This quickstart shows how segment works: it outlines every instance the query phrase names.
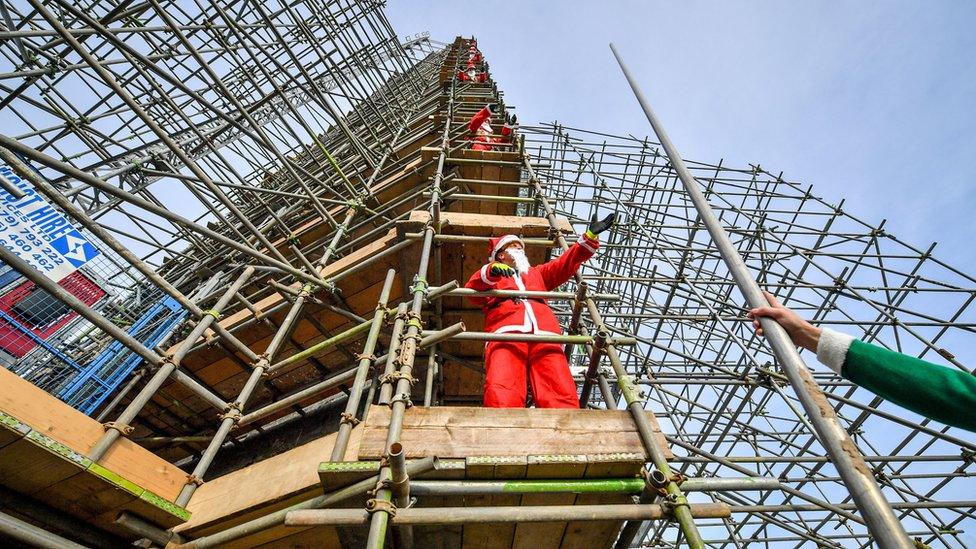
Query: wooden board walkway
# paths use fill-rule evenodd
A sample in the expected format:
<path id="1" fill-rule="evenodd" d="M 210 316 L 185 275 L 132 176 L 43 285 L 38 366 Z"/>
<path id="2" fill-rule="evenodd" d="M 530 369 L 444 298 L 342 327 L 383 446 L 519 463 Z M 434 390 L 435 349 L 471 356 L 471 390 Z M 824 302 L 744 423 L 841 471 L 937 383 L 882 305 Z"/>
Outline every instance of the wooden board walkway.
<path id="1" fill-rule="evenodd" d="M 171 527 L 190 519 L 190 513 L 172 503 L 186 479 L 183 471 L 134 443 L 122 438 L 101 461 L 96 463 L 85 457 L 104 431 L 102 425 L 5 369 L 0 368 L 0 484 L 44 503 L 53 508 L 131 540 L 139 537 L 113 523 L 122 510 L 134 513 L 165 527 Z"/>

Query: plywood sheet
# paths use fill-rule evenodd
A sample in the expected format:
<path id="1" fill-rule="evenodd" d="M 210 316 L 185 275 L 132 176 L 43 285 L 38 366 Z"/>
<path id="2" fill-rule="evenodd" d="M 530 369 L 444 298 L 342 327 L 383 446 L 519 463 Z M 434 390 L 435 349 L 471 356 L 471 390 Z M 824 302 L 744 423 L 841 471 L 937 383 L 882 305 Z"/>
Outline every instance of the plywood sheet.
<path id="1" fill-rule="evenodd" d="M 329 460 L 337 434 L 333 433 L 228 474 L 208 481 L 197 490 L 187 507 L 193 515 L 190 521 L 180 526 L 177 531 L 191 531 L 213 523 L 226 521 L 246 512 L 276 504 L 303 493 L 321 492 L 318 470 L 319 463 Z M 354 460 L 358 444 L 358 437 L 361 427 L 356 427 L 353 432 L 346 456 L 346 460 Z"/>
<path id="2" fill-rule="evenodd" d="M 629 412 L 621 410 L 585 410 L 455 407 L 413 407 L 405 413 L 401 443 L 409 459 L 431 455 L 443 458 L 462 458 L 471 456 L 546 455 L 577 454 L 589 452 L 600 453 L 645 453 Z M 364 427 L 359 453 L 359 459 L 377 459 L 383 454 L 390 412 L 385 407 L 374 407 Z M 667 445 L 652 414 L 648 413 L 661 447 L 667 449 Z"/>
<path id="3" fill-rule="evenodd" d="M 76 410 L 25 380 L 5 369 L 0 368 L 0 411 L 10 414 L 39 432 L 83 455 L 87 454 L 104 432 L 100 423 Z M 171 501 L 177 496 L 186 478 L 186 474 L 177 467 L 127 439 L 120 439 L 99 462 L 103 466 L 122 476 L 128 480 Z"/>

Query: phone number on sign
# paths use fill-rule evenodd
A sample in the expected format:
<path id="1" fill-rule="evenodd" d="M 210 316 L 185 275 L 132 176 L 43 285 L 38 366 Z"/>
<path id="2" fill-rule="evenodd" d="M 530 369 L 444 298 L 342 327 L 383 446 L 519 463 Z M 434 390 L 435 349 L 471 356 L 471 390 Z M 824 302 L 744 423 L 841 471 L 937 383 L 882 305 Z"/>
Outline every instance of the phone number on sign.
<path id="1" fill-rule="evenodd" d="M 0 231 L 0 245 L 26 259 L 31 257 L 33 265 L 45 270 L 50 270 L 64 263 L 64 259 L 29 230 L 25 229 L 18 231 L 4 231 L 4 226 Z M 12 216 L 6 215 L 2 220 L 10 223 L 17 221 Z"/>

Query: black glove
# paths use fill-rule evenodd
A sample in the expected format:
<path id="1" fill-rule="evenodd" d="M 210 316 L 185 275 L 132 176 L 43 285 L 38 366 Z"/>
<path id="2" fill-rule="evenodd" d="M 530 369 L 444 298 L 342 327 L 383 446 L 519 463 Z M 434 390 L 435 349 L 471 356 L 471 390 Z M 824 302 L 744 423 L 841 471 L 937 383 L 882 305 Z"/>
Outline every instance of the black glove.
<path id="1" fill-rule="evenodd" d="M 616 211 L 603 219 L 598 221 L 597 214 L 593 214 L 587 232 L 593 235 L 597 235 L 613 226 L 616 220 Z"/>
<path id="2" fill-rule="evenodd" d="M 512 113 L 509 124 L 511 126 L 515 126 L 517 123 L 517 115 L 513 114 Z"/>
<path id="3" fill-rule="evenodd" d="M 498 109 L 498 105 L 494 103 L 490 103 L 486 105 L 490 113 L 494 114 L 496 113 Z"/>
<path id="4" fill-rule="evenodd" d="M 503 263 L 495 262 L 491 264 L 489 269 L 489 273 L 494 276 L 498 277 L 509 278 L 513 277 L 517 271 L 513 268 Z"/>

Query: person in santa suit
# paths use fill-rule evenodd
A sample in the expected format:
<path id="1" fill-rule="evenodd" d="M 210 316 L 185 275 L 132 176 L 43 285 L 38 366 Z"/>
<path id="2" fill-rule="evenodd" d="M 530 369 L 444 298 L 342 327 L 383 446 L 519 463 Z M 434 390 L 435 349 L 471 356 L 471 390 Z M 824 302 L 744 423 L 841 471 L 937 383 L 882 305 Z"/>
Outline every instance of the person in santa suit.
<path id="1" fill-rule="evenodd" d="M 856 339 L 852 336 L 826 328 L 819 328 L 803 319 L 792 310 L 784 306 L 770 292 L 763 292 L 769 305 L 752 309 L 749 313 L 758 335 L 764 334 L 758 319 L 764 317 L 773 319 L 783 327 L 794 344 L 815 354 L 817 359 L 838 375 L 887 400 L 920 415 L 948 425 L 976 432 L 976 374 L 935 364 Z"/>
<path id="2" fill-rule="evenodd" d="M 517 123 L 517 119 L 514 114 L 506 117 L 505 122 L 500 131 L 500 136 L 494 136 L 494 132 L 490 122 L 492 117 L 497 109 L 496 104 L 488 104 L 474 115 L 468 124 L 469 131 L 473 134 L 473 139 L 472 150 L 488 151 L 493 149 L 492 144 L 504 144 L 511 143 L 513 129 Z"/>
<path id="3" fill-rule="evenodd" d="M 468 63 L 479 63 L 482 61 L 482 57 L 481 53 L 473 49 L 469 51 L 469 56 Z"/>
<path id="4" fill-rule="evenodd" d="M 483 401 L 485 407 L 524 407 L 526 403 L 526 373 L 531 384 L 535 405 L 540 408 L 579 408 L 576 384 L 571 375 L 562 344 L 492 341 L 485 346 L 485 362 L 486 378 Z M 512 234 L 490 239 L 488 263 L 471 276 L 464 287 L 480 291 L 495 290 L 552 291 L 570 279 L 582 264 L 599 249 L 598 235 L 612 226 L 617 216 L 615 212 L 599 221 L 594 213 L 587 230 L 576 243 L 557 258 L 538 266 L 530 266 L 520 237 Z M 557 319 L 544 298 L 471 297 L 472 301 L 482 307 L 485 317 L 485 331 L 493 333 L 518 333 L 560 335 L 562 331 Z"/>
<path id="5" fill-rule="evenodd" d="M 477 71 L 472 68 L 470 68 L 465 71 L 459 71 L 457 77 L 460 82 L 472 82 L 483 83 L 487 81 L 487 73 L 481 71 Z"/>

